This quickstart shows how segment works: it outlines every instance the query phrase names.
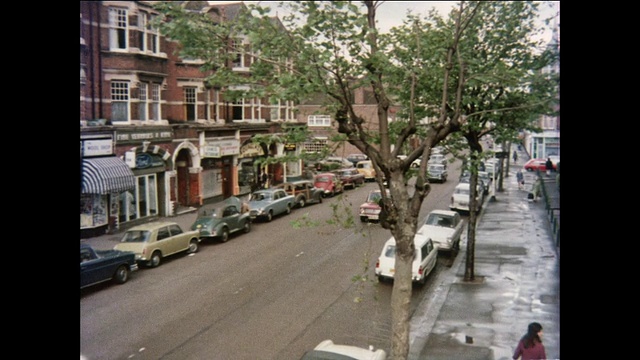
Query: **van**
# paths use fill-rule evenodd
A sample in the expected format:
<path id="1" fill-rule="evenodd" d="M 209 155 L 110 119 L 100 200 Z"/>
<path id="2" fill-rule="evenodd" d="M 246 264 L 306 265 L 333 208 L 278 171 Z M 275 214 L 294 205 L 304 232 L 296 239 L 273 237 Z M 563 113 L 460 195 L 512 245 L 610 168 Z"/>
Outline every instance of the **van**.
<path id="1" fill-rule="evenodd" d="M 424 284 L 429 273 L 436 267 L 438 251 L 437 245 L 433 243 L 432 239 L 422 234 L 416 234 L 414 238 L 414 245 L 415 249 L 412 270 L 412 281 L 415 283 Z M 396 245 L 394 237 L 391 237 L 384 245 L 381 254 L 376 263 L 375 273 L 381 283 L 388 279 L 393 280 L 395 271 Z"/>

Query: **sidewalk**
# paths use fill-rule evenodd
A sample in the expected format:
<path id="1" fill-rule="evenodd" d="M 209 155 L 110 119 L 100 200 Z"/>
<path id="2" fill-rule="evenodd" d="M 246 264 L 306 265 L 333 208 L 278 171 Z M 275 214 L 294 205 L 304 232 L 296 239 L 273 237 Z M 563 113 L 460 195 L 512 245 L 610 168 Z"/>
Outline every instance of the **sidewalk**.
<path id="1" fill-rule="evenodd" d="M 503 181 L 503 191 L 496 193 L 495 201 L 487 201 L 479 217 L 476 232 L 474 268 L 475 282 L 464 282 L 466 262 L 466 238 L 452 267 L 434 294 L 424 299 L 411 320 L 410 350 L 409 359 L 500 360 L 511 359 L 516 346 L 530 322 L 539 322 L 543 327 L 543 341 L 548 359 L 560 359 L 560 302 L 559 249 L 549 216 L 547 201 L 543 198 L 535 202 L 526 199 L 527 191 L 518 189 L 515 173 L 530 158 L 524 151 L 518 151 L 518 163 L 510 165 L 509 174 Z M 548 177 L 542 173 L 545 194 L 552 198 L 559 216 L 559 194 L 555 185 L 555 173 Z M 533 184 L 538 174 L 525 172 L 525 183 Z"/>

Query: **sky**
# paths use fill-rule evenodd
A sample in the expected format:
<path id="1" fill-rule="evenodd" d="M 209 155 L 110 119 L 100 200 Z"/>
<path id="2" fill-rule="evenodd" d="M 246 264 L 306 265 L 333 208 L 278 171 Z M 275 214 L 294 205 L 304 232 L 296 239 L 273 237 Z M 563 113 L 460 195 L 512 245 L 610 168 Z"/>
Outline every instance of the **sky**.
<path id="1" fill-rule="evenodd" d="M 382 32 L 388 31 L 392 26 L 400 26 L 408 11 L 411 10 L 413 14 L 422 15 L 426 15 L 430 9 L 434 8 L 438 10 L 442 15 L 446 15 L 452 7 L 456 5 L 457 1 L 386 1 L 378 8 L 377 15 L 377 20 L 379 27 Z M 559 13 L 560 1 L 541 1 L 540 10 L 541 18 L 549 17 L 556 13 Z M 276 15 L 278 1 L 244 1 L 245 4 L 252 4 L 259 3 L 264 7 L 268 6 L 272 8 L 273 15 Z M 545 44 L 551 40 L 553 22 L 546 26 L 541 19 L 540 24 L 545 30 L 542 36 Z M 235 1 L 208 1 L 211 3 L 227 3 Z M 282 16 L 282 10 L 278 15 Z M 558 25 L 559 23 L 559 15 L 558 17 Z M 553 4 L 553 6 L 548 5 Z"/>

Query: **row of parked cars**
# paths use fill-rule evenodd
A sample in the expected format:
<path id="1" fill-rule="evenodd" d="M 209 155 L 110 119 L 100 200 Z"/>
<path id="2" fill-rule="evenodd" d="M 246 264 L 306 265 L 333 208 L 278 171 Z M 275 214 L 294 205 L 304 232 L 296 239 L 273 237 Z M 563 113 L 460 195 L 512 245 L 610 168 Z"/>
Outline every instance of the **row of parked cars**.
<path id="1" fill-rule="evenodd" d="M 187 231 L 174 222 L 158 221 L 132 227 L 125 232 L 120 242 L 111 250 L 95 250 L 87 244 L 81 244 L 80 255 L 80 287 L 83 288 L 106 281 L 113 281 L 121 285 L 128 280 L 131 272 L 137 271 L 140 265 L 152 268 L 160 265 L 163 258 L 179 253 L 196 253 L 202 239 L 214 239 L 225 243 L 233 233 L 247 233 L 251 231 L 253 220 L 271 221 L 276 216 L 290 214 L 295 207 L 301 208 L 311 204 L 323 202 L 323 198 L 340 193 L 349 188 L 353 189 L 364 184 L 366 178 L 353 167 L 315 175 L 314 180 L 302 180 L 280 184 L 271 188 L 254 191 L 247 202 L 241 201 L 238 197 L 232 196 L 219 203 L 201 206 L 195 221 Z"/>

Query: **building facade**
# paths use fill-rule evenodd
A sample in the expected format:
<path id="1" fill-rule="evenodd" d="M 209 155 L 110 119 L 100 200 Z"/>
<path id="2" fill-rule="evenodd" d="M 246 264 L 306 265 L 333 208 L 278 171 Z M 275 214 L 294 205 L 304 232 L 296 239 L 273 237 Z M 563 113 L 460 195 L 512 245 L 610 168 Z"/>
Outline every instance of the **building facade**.
<path id="1" fill-rule="evenodd" d="M 225 100 L 224 92 L 235 87 L 211 87 L 205 81 L 207 74 L 200 71 L 201 61 L 181 58 L 175 52 L 177 44 L 163 37 L 150 23 L 158 15 L 148 1 L 80 1 L 80 117 L 81 139 L 81 234 L 88 235 L 114 231 L 162 216 L 172 216 L 230 196 L 247 194 L 258 185 L 260 158 L 285 155 L 284 144 L 257 144 L 252 140 L 255 135 L 279 133 L 284 123 L 296 123 L 295 104 L 285 101 L 268 102 L 263 99 L 242 99 L 231 102 Z M 221 21 L 231 21 L 243 3 L 210 6 L 205 2 L 188 2 L 191 6 Z M 250 46 L 245 39 L 237 38 L 243 45 L 233 44 L 233 49 L 242 49 L 229 65 L 235 71 L 248 73 L 251 59 Z M 285 165 L 270 165 L 265 170 L 275 179 L 283 179 Z M 288 175 L 300 175 L 295 166 L 290 166 Z"/>

